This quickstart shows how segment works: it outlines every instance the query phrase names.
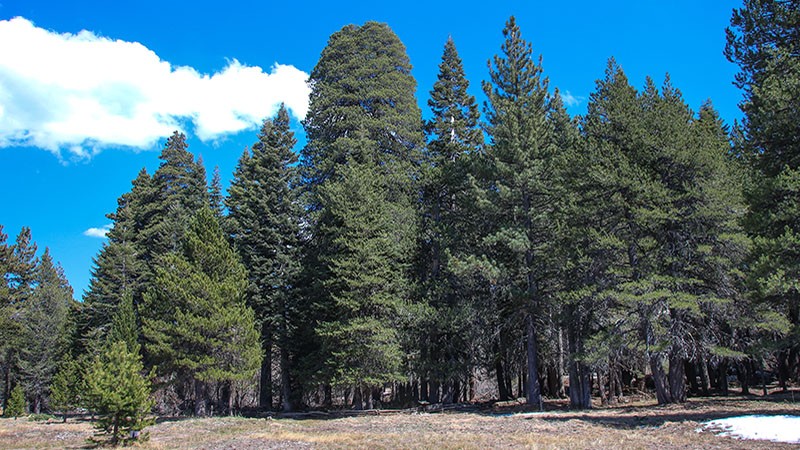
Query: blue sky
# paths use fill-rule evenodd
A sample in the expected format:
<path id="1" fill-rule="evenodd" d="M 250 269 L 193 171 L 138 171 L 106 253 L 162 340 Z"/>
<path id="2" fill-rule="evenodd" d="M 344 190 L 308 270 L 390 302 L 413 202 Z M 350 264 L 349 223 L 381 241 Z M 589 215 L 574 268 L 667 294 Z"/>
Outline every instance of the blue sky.
<path id="1" fill-rule="evenodd" d="M 55 259 L 60 261 L 78 299 L 89 282 L 92 259 L 104 240 L 88 230 L 110 224 L 106 217 L 142 166 L 155 171 L 158 152 L 170 130 L 179 127 L 188 133 L 191 152 L 202 154 L 209 173 L 218 164 L 226 187 L 242 149 L 254 141 L 258 123 L 283 100 L 293 111 L 295 131 L 303 133 L 297 120 L 304 112 L 304 76 L 312 70 L 330 34 L 348 24 L 375 20 L 388 23 L 406 45 L 418 84 L 417 96 L 425 115 L 427 96 L 435 80 L 444 42 L 450 34 L 455 40 L 474 93 L 481 103 L 480 81 L 487 78 L 487 60 L 500 50 L 503 24 L 512 13 L 537 54 L 543 54 L 545 72 L 554 86 L 571 97 L 569 112 L 582 115 L 596 79 L 601 78 L 608 58 L 614 56 L 638 88 L 649 74 L 660 84 L 667 72 L 695 111 L 709 97 L 729 124 L 742 116 L 737 106 L 742 94 L 731 84 L 737 68 L 723 58 L 724 30 L 738 1 L 710 0 L 656 2 L 536 1 L 450 2 L 270 1 L 192 2 L 176 1 L 0 0 L 0 220 L 11 242 L 24 224 L 30 227 L 40 250 L 49 247 Z"/>

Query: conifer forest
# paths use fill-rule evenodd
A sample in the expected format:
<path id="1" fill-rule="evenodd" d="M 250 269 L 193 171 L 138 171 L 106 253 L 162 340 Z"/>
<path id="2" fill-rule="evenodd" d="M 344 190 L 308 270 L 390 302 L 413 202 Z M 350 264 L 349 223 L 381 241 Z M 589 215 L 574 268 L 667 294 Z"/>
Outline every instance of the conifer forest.
<path id="1" fill-rule="evenodd" d="M 0 231 L 0 380 L 4 414 L 90 412 L 100 418 L 97 427 L 115 440 L 149 425 L 152 416 L 213 415 L 258 411 L 406 408 L 418 405 L 518 400 L 538 410 L 545 399 L 566 398 L 572 410 L 613 403 L 633 392 L 651 395 L 662 405 L 685 402 L 689 396 L 725 395 L 733 382 L 744 394 L 773 382 L 785 390 L 800 380 L 800 4 L 797 0 L 746 0 L 732 15 L 723 54 L 740 69 L 733 81 L 742 92 L 743 121 L 725 125 L 712 104 L 688 105 L 667 74 L 634 87 L 613 57 L 598 77 L 584 116 L 570 116 L 535 47 L 511 16 L 502 28 L 503 44 L 491 58 L 483 80 L 467 80 L 454 39 L 444 42 L 437 80 L 431 92 L 418 93 L 404 45 L 386 23 L 346 25 L 330 37 L 310 75 L 309 112 L 302 123 L 307 141 L 299 147 L 285 106 L 268 118 L 239 158 L 230 186 L 223 191 L 218 170 L 209 173 L 178 130 L 164 142 L 157 171 L 141 170 L 107 217 L 114 223 L 94 262 L 91 283 L 78 302 L 59 264 L 34 241 L 35 230 L 25 228 L 13 239 Z M 470 83 L 480 83 L 485 102 L 468 93 Z M 424 115 L 417 95 L 428 97 Z"/>

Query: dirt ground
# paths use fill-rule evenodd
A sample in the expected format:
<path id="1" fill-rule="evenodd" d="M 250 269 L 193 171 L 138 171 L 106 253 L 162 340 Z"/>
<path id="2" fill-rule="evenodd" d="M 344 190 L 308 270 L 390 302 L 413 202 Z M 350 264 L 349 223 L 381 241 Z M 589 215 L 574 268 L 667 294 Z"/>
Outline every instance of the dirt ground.
<path id="1" fill-rule="evenodd" d="M 349 417 L 334 414 L 324 418 L 259 418 L 225 417 L 198 419 L 162 419 L 149 429 L 149 442 L 133 444 L 136 448 L 155 449 L 189 449 L 398 448 L 454 449 L 467 448 L 520 448 L 665 449 L 798 448 L 798 445 L 782 444 L 765 441 L 746 441 L 718 436 L 712 431 L 698 432 L 699 424 L 708 420 L 745 414 L 800 415 L 800 391 L 795 402 L 792 395 L 771 395 L 768 399 L 741 396 L 692 399 L 687 404 L 659 407 L 649 399 L 581 412 L 569 411 L 563 401 L 547 402 L 545 412 L 525 412 L 523 407 L 485 408 L 469 411 L 449 411 L 433 413 L 408 413 L 386 412 Z M 0 448 L 88 448 L 87 439 L 92 436 L 91 424 L 82 418 L 71 418 L 65 425 L 59 421 L 33 422 L 21 419 L 0 419 Z"/>

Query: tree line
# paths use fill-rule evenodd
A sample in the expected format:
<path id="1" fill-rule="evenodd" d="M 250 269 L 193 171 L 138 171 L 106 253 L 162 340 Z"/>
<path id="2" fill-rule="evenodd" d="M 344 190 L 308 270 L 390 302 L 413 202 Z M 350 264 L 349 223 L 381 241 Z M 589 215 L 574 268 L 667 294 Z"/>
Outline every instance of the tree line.
<path id="1" fill-rule="evenodd" d="M 92 371 L 114 372 L 114 357 L 153 383 L 152 407 L 162 413 L 203 415 L 252 407 L 284 410 L 475 401 L 480 384 L 490 380 L 495 400 L 525 397 L 528 404 L 541 408 L 542 397 L 568 397 L 573 408 L 591 408 L 593 396 L 609 404 L 632 390 L 654 390 L 659 404 L 683 402 L 688 396 L 728 391 L 728 375 L 735 373 L 746 393 L 775 371 L 783 389 L 798 376 L 798 247 L 798 135 L 796 112 L 800 90 L 796 2 L 747 0 L 732 16 L 724 54 L 742 69 L 735 81 L 743 92 L 744 122 L 727 127 L 709 100 L 693 112 L 667 75 L 660 84 L 648 77 L 641 90 L 631 85 L 621 66 L 612 58 L 589 98 L 586 115 L 571 117 L 513 16 L 505 25 L 501 51 L 490 60 L 482 116 L 452 38 L 445 43 L 437 80 L 429 97 L 430 119 L 423 121 L 405 47 L 387 25 L 373 22 L 343 27 L 330 38 L 310 76 L 310 109 L 303 123 L 308 143 L 298 150 L 285 106 L 264 122 L 255 143 L 242 153 L 226 196 L 216 170 L 209 184 L 203 163 L 189 152 L 184 135 L 177 132 L 166 141 L 155 173 L 142 170 L 109 216 L 113 225 L 95 263 L 89 288 L 79 304 L 47 251 L 38 259 L 27 228 L 11 246 L 0 233 L 6 284 L 2 283 L 4 404 L 8 404 L 13 386 L 21 386 L 33 409 L 71 409 L 103 387 Z M 62 399 L 60 384 L 83 387 Z"/>

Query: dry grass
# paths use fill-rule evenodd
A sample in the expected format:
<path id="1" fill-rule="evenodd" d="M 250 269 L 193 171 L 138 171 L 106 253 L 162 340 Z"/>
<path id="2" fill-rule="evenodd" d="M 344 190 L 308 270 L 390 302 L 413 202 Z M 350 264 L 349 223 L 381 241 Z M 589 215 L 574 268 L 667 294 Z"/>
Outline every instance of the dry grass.
<path id="1" fill-rule="evenodd" d="M 249 449 L 288 448 L 425 448 L 448 449 L 475 448 L 603 448 L 626 449 L 701 448 L 708 449 L 797 448 L 792 445 L 760 441 L 743 441 L 717 436 L 711 432 L 696 432 L 700 422 L 742 414 L 800 414 L 800 404 L 788 399 L 776 398 L 766 401 L 751 397 L 731 397 L 727 398 L 694 399 L 683 405 L 656 407 L 651 400 L 584 412 L 570 412 L 559 402 L 548 403 L 548 412 L 524 413 L 521 409 L 489 410 L 477 413 L 398 414 L 335 418 L 321 420 L 225 418 L 166 420 L 150 428 L 150 442 L 135 444 L 139 449 Z M 90 423 L 80 420 L 71 420 L 65 424 L 2 419 L 0 423 L 0 448 L 83 448 L 92 433 Z"/>

